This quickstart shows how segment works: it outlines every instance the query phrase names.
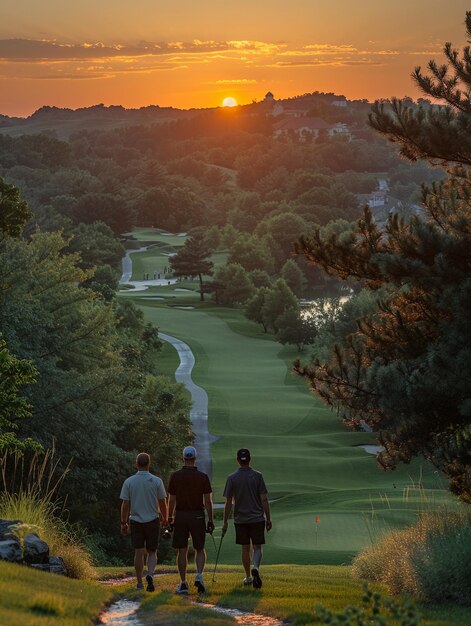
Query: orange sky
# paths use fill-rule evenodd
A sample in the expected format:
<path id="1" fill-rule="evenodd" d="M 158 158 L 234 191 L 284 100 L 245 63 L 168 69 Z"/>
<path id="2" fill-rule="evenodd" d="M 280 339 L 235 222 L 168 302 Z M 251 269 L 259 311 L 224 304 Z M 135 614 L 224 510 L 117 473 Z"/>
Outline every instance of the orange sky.
<path id="1" fill-rule="evenodd" d="M 100 103 L 137 107 L 152 104 L 185 108 L 220 105 L 225 97 L 232 96 L 242 103 L 260 100 L 269 89 L 279 98 L 315 91 L 332 91 L 350 98 L 369 98 L 416 95 L 409 75 L 416 65 L 425 65 L 430 58 L 441 59 L 441 46 L 447 40 L 460 47 L 465 43 L 464 18 L 469 2 L 462 0 L 301 0 L 239 0 L 230 3 L 219 0 L 82 0 L 74 6 L 59 0 L 2 0 L 0 6 L 0 114 L 27 115 L 43 104 L 75 108 Z"/>

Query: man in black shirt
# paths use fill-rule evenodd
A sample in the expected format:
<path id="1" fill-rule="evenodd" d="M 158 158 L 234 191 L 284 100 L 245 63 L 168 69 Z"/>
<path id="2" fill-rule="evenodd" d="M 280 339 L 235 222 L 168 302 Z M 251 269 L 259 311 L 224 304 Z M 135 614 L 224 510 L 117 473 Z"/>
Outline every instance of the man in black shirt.
<path id="1" fill-rule="evenodd" d="M 188 540 L 190 534 L 196 554 L 197 573 L 194 584 L 197 588 L 199 593 L 204 593 L 203 571 L 206 559 L 206 554 L 204 550 L 206 531 L 212 533 L 214 529 L 212 497 L 212 489 L 208 476 L 204 473 L 199 471 L 195 465 L 196 459 L 196 449 L 192 446 L 186 446 L 183 451 L 184 465 L 182 469 L 175 472 L 171 475 L 168 487 L 169 499 L 169 523 L 175 511 L 173 545 L 178 550 L 177 563 L 181 581 L 176 590 L 178 594 L 188 594 L 189 589 L 186 579 L 186 574 L 188 562 Z M 208 520 L 207 527 L 205 523 L 204 509 L 206 509 Z"/>

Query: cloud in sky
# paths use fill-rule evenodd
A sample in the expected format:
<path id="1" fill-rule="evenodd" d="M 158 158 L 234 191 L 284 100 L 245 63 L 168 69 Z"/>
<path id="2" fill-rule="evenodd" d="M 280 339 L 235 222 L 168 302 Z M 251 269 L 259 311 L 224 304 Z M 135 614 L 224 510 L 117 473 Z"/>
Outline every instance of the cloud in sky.
<path id="1" fill-rule="evenodd" d="M 215 65 L 223 62 L 236 73 L 242 73 L 251 68 L 285 68 L 329 66 L 334 68 L 358 65 L 382 65 L 387 63 L 389 58 L 411 55 L 433 55 L 439 49 L 431 50 L 398 50 L 382 49 L 379 42 L 370 42 L 370 48 L 360 49 L 350 44 L 312 43 L 301 45 L 292 45 L 288 42 L 270 42 L 254 40 L 202 40 L 157 42 L 143 41 L 133 44 L 93 42 L 69 43 L 55 40 L 14 38 L 0 40 L 0 77 L 7 78 L 52 79 L 107 79 L 120 74 L 139 74 L 186 69 L 195 64 Z M 258 82 L 255 78 L 238 76 L 231 79 L 215 79 L 205 84 L 254 84 Z"/>
<path id="2" fill-rule="evenodd" d="M 34 62 L 46 60 L 73 60 L 107 58 L 126 57 L 159 56 L 177 53 L 187 53 L 210 54 L 214 52 L 231 51 L 262 54 L 276 53 L 283 44 L 275 44 L 257 41 L 207 41 L 195 40 L 188 42 L 181 41 L 159 42 L 152 42 L 142 41 L 135 45 L 118 44 L 107 44 L 100 42 L 87 42 L 72 44 L 49 40 L 40 40 L 15 38 L 0 40 L 0 59 L 14 61 L 25 61 Z"/>

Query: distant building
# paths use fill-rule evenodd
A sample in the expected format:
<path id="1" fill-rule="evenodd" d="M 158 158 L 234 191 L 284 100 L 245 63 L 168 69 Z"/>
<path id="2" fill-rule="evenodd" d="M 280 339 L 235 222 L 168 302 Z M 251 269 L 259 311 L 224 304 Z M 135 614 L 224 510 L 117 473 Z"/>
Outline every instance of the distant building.
<path id="1" fill-rule="evenodd" d="M 269 92 L 265 95 L 264 100 L 264 102 L 274 102 L 275 100 L 274 95 L 270 92 Z"/>
<path id="2" fill-rule="evenodd" d="M 329 135 L 331 138 L 337 136 L 341 136 L 349 141 L 353 138 L 347 125 L 347 124 L 339 122 L 330 127 L 329 131 Z"/>
<path id="3" fill-rule="evenodd" d="M 319 118 L 300 118 L 288 117 L 275 124 L 274 131 L 275 138 L 294 134 L 297 135 L 300 140 L 305 140 L 308 138 L 318 138 L 321 131 L 327 132 L 330 127 L 325 121 Z"/>
<path id="4" fill-rule="evenodd" d="M 272 116 L 276 117 L 282 114 L 286 116 L 297 117 L 301 117 L 305 116 L 309 113 L 311 109 L 305 107 L 303 108 L 292 103 L 284 104 L 280 101 L 277 101 L 274 105 L 272 112 Z"/>
<path id="5" fill-rule="evenodd" d="M 274 138 L 291 135 L 297 135 L 300 141 L 305 141 L 310 138 L 316 139 L 322 134 L 331 139 L 337 136 L 342 136 L 349 140 L 351 139 L 351 134 L 346 124 L 340 123 L 333 125 L 329 124 L 320 118 L 316 117 L 301 117 L 289 116 L 274 125 Z"/>
<path id="6" fill-rule="evenodd" d="M 342 107 L 347 107 L 347 101 L 345 100 L 335 100 L 331 102 L 331 106 Z"/>
<path id="7" fill-rule="evenodd" d="M 371 193 L 367 202 L 368 206 L 371 208 L 384 206 L 388 203 L 387 191 L 383 190 L 376 190 Z"/>

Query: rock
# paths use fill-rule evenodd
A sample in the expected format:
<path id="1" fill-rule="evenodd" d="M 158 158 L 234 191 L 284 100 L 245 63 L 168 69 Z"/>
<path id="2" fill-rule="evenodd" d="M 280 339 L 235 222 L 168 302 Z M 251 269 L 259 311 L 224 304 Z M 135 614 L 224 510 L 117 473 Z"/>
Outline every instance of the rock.
<path id="1" fill-rule="evenodd" d="M 21 523 L 21 521 L 17 520 L 6 520 L 0 519 L 0 540 L 9 538 L 12 532 L 12 528 Z"/>
<path id="2" fill-rule="evenodd" d="M 66 573 L 65 563 L 61 557 L 60 557 L 53 556 L 49 558 L 49 562 L 50 572 L 62 575 L 65 575 Z"/>
<path id="3" fill-rule="evenodd" d="M 30 533 L 25 536 L 23 543 L 23 552 L 18 538 L 12 535 L 13 528 L 23 523 L 18 520 L 0 520 L 0 560 L 18 563 L 25 563 L 38 570 L 50 572 L 65 575 L 66 571 L 65 563 L 61 557 L 53 556 L 49 557 L 49 546 L 35 533 Z"/>
<path id="4" fill-rule="evenodd" d="M 21 548 L 19 540 L 15 537 L 11 537 L 11 538 L 0 540 L 0 560 L 8 561 L 10 562 L 21 563 L 23 560 Z"/>
<path id="5" fill-rule="evenodd" d="M 46 542 L 40 539 L 36 533 L 31 533 L 25 536 L 23 546 L 23 557 L 25 562 L 29 564 L 49 564 L 49 548 Z"/>
<path id="6" fill-rule="evenodd" d="M 57 574 L 65 575 L 66 573 L 65 565 L 63 559 L 60 557 L 51 556 L 49 559 L 48 563 L 33 563 L 29 565 L 36 570 L 44 571 Z"/>
<path id="7" fill-rule="evenodd" d="M 48 564 L 43 564 L 30 564 L 30 568 L 31 567 L 37 570 L 48 572 L 50 572 L 50 565 Z"/>

